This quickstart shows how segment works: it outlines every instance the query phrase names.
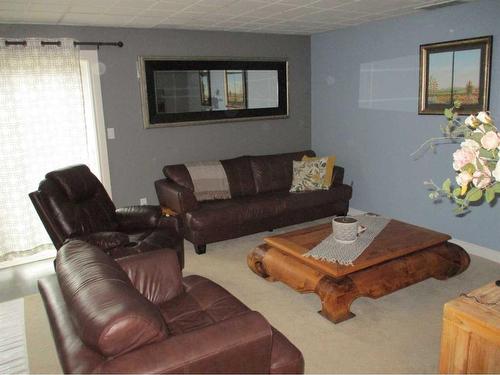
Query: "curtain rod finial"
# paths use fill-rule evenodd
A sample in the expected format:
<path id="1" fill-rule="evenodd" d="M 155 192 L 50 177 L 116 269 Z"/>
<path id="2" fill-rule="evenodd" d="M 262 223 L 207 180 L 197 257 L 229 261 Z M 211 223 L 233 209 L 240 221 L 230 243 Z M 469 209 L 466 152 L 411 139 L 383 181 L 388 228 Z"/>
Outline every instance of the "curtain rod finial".
<path id="1" fill-rule="evenodd" d="M 123 48 L 124 43 L 121 41 L 120 40 L 117 44 L 117 46 L 121 48 L 122 46 Z"/>

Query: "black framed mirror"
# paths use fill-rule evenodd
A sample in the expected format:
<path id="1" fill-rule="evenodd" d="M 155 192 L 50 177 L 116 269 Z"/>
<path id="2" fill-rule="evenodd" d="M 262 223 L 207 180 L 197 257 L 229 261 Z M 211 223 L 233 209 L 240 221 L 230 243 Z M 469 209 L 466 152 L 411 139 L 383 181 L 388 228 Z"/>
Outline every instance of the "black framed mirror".
<path id="1" fill-rule="evenodd" d="M 268 118 L 282 118 L 288 116 L 288 93 L 287 62 L 283 60 L 266 60 L 214 59 L 199 59 L 152 57 L 139 57 L 143 119 L 145 128 L 172 126 L 193 125 L 226 121 L 246 120 Z"/>

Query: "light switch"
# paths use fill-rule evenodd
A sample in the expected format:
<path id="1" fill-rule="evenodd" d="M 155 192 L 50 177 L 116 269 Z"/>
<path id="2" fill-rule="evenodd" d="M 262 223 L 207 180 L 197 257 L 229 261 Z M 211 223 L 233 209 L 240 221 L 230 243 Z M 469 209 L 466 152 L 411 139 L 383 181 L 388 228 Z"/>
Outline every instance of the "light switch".
<path id="1" fill-rule="evenodd" d="M 147 205 L 147 199 L 145 196 L 144 198 L 140 198 L 139 203 L 140 201 L 140 205 Z"/>
<path id="2" fill-rule="evenodd" d="M 115 139 L 115 129 L 113 128 L 107 128 L 107 138 L 110 139 Z"/>

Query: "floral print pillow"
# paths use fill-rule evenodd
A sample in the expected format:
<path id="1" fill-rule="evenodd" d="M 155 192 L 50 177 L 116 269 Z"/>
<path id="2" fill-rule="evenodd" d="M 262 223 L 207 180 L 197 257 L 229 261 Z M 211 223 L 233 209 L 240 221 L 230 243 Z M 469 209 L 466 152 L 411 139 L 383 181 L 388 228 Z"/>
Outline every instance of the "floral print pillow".
<path id="1" fill-rule="evenodd" d="M 293 161 L 293 180 L 290 192 L 296 192 L 320 190 L 326 190 L 327 188 L 324 183 L 328 158 L 325 157 L 312 160 L 297 161 Z"/>

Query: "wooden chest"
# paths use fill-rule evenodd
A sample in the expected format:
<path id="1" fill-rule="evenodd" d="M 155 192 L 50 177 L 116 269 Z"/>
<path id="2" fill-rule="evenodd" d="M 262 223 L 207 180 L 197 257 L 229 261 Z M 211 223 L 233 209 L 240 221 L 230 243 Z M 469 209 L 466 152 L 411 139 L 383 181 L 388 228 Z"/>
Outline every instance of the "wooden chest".
<path id="1" fill-rule="evenodd" d="M 442 341 L 441 339 L 440 373 L 500 373 L 500 287 L 493 282 L 445 304 L 444 309 Z"/>

